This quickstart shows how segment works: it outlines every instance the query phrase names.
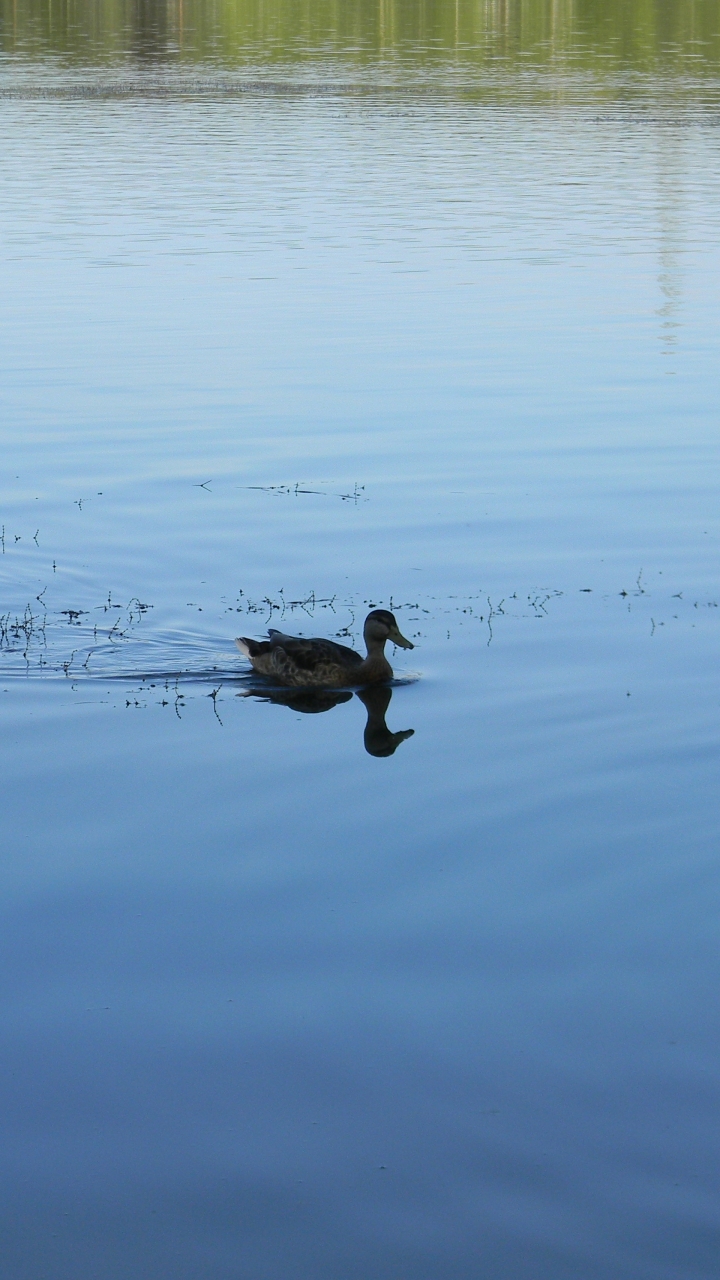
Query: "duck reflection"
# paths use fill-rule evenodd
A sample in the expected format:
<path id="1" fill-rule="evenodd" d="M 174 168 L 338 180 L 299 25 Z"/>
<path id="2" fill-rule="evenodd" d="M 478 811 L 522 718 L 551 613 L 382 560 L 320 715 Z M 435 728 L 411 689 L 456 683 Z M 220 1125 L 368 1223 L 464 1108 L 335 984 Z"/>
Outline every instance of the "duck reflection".
<path id="1" fill-rule="evenodd" d="M 383 757 L 393 755 L 399 744 L 414 734 L 413 728 L 393 733 L 387 726 L 385 717 L 392 698 L 392 689 L 387 686 L 371 686 L 356 693 L 367 709 L 367 720 L 364 732 L 364 743 L 366 751 L 372 756 Z"/>
<path id="2" fill-rule="evenodd" d="M 367 719 L 364 731 L 364 745 L 368 754 L 377 757 L 387 757 L 393 755 L 399 745 L 414 734 L 413 728 L 392 733 L 386 723 L 386 716 L 392 697 L 392 687 L 376 685 L 357 691 L 356 695 L 366 708 Z M 352 692 L 326 689 L 276 690 L 264 692 L 260 696 L 264 700 L 304 714 L 316 714 L 328 711 L 341 703 L 349 702 L 353 697 Z"/>

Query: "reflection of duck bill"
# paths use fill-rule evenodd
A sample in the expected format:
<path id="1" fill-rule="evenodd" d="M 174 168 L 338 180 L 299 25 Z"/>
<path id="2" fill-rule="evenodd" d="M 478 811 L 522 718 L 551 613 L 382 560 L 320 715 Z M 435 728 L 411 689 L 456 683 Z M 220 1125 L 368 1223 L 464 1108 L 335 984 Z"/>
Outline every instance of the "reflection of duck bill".
<path id="1" fill-rule="evenodd" d="M 357 696 L 365 705 L 368 713 L 364 736 L 365 749 L 371 755 L 377 757 L 389 757 L 395 752 L 400 743 L 414 735 L 414 730 L 410 729 L 393 733 L 388 729 L 385 718 L 392 696 L 392 690 L 387 686 L 377 686 L 358 691 Z"/>
<path id="2" fill-rule="evenodd" d="M 364 735 L 364 743 L 366 751 L 371 755 L 377 757 L 390 757 L 402 742 L 413 735 L 415 731 L 411 729 L 394 733 L 388 730 L 386 726 L 376 728 L 368 723 Z"/>

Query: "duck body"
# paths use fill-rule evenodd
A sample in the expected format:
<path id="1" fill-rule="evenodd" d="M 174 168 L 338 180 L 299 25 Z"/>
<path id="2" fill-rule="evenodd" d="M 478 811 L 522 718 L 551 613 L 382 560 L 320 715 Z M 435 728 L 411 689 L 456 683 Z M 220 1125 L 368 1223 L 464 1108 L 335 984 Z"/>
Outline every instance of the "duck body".
<path id="1" fill-rule="evenodd" d="M 363 632 L 367 650 L 366 658 L 349 648 L 329 639 L 292 637 L 274 629 L 269 630 L 268 639 L 260 641 L 244 637 L 237 638 L 236 643 L 244 655 L 248 657 L 254 670 L 280 684 L 293 687 L 324 688 L 360 687 L 384 682 L 392 678 L 394 672 L 384 653 L 385 643 L 390 640 L 404 648 L 415 647 L 400 632 L 393 614 L 385 610 L 374 610 L 367 617 Z"/>

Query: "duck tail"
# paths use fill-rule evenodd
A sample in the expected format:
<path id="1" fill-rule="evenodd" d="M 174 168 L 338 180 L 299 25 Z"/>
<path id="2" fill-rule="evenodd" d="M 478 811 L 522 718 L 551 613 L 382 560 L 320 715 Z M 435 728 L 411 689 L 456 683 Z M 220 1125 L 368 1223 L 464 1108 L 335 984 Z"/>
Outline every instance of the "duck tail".
<path id="1" fill-rule="evenodd" d="M 267 641 L 257 641 L 249 638 L 239 637 L 234 640 L 242 654 L 251 660 L 261 654 L 269 652 L 270 646 Z"/>

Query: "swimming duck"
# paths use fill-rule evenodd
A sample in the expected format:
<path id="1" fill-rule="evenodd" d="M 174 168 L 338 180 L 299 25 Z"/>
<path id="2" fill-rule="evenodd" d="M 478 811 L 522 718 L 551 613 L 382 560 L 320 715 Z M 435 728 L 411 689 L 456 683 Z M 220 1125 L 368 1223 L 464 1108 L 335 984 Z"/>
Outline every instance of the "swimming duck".
<path id="1" fill-rule="evenodd" d="M 392 679 L 393 672 L 383 650 L 388 639 L 402 648 L 411 649 L 415 646 L 400 633 L 394 614 L 386 610 L 376 608 L 367 615 L 363 631 L 367 654 L 365 658 L 351 649 L 328 639 L 290 637 L 273 628 L 268 630 L 269 640 L 259 641 L 243 637 L 236 638 L 236 643 L 243 654 L 248 657 L 255 671 L 286 686 L 331 688 L 377 684 Z"/>

